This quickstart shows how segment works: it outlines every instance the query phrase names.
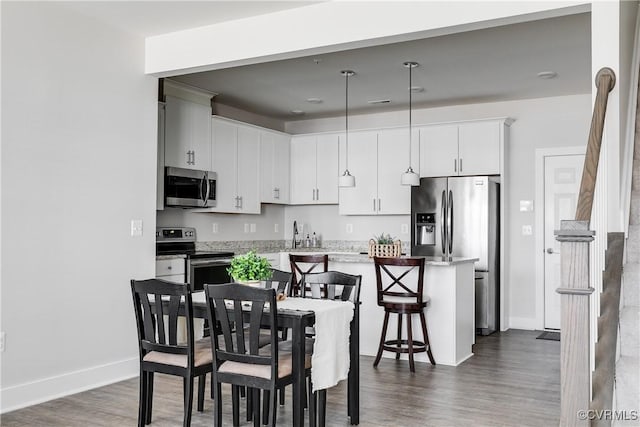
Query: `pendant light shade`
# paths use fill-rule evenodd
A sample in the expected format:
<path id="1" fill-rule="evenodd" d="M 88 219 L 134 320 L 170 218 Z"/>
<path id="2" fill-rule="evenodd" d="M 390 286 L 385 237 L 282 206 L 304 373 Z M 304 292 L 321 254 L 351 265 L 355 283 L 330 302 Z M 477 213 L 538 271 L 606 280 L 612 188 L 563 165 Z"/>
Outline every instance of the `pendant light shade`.
<path id="1" fill-rule="evenodd" d="M 412 70 L 420 65 L 416 62 L 404 62 L 403 65 L 409 69 L 409 165 L 406 171 L 402 174 L 401 179 L 401 185 L 420 186 L 420 178 L 418 174 L 414 172 L 411 166 L 412 154 L 411 156 L 412 148 Z"/>
<path id="2" fill-rule="evenodd" d="M 348 147 L 349 138 L 348 131 L 348 85 L 349 77 L 355 75 L 355 72 L 350 70 L 344 70 L 340 72 L 345 78 L 345 170 L 343 174 L 339 178 L 339 187 L 355 187 L 355 177 L 351 175 L 348 169 L 348 154 L 349 156 Z"/>

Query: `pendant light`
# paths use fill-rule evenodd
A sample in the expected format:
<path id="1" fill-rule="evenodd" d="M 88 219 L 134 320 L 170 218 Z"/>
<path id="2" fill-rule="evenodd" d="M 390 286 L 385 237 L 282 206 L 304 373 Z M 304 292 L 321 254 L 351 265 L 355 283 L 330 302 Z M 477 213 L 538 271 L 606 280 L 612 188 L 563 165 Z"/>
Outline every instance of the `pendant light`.
<path id="1" fill-rule="evenodd" d="M 420 185 L 420 178 L 418 174 L 414 172 L 411 166 L 412 154 L 411 156 L 412 150 L 412 70 L 420 65 L 416 62 L 404 62 L 403 65 L 409 69 L 409 164 L 408 168 L 405 173 L 402 174 L 401 179 L 401 184 L 404 185 L 416 186 Z"/>
<path id="2" fill-rule="evenodd" d="M 355 72 L 350 70 L 344 70 L 340 72 L 345 78 L 345 170 L 342 176 L 339 177 L 339 187 L 355 187 L 355 177 L 351 175 L 348 169 L 348 143 L 349 139 L 348 130 L 348 85 L 349 77 L 355 75 Z"/>

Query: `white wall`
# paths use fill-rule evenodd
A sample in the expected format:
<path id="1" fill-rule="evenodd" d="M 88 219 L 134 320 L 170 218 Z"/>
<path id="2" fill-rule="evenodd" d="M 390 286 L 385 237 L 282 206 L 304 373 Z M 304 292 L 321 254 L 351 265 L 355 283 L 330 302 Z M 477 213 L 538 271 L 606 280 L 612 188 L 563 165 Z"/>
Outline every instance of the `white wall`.
<path id="1" fill-rule="evenodd" d="M 2 355 L 2 412 L 137 374 L 137 343 L 129 280 L 154 276 L 157 79 L 144 75 L 144 40 L 71 12 L 58 2 L 2 2 L 2 248 L 2 330 L 6 332 L 6 350 Z M 130 219 L 144 220 L 144 237 L 129 237 Z"/>
<path id="2" fill-rule="evenodd" d="M 591 94 L 580 95 L 482 104 L 464 105 L 440 108 L 413 110 L 414 124 L 419 124 L 509 116 L 515 120 L 510 129 L 509 155 L 506 161 L 510 178 L 506 204 L 507 251 L 513 254 L 507 259 L 506 274 L 510 327 L 535 329 L 535 289 L 534 236 L 521 236 L 522 225 L 535 225 L 535 213 L 519 213 L 519 200 L 535 200 L 535 152 L 536 148 L 586 145 L 590 122 Z M 409 216 L 378 217 L 363 217 L 339 216 L 337 206 L 318 207 L 287 207 L 285 215 L 285 223 L 296 221 L 311 224 L 313 231 L 319 231 L 325 239 L 364 240 L 383 231 L 407 240 L 410 236 L 400 235 L 401 224 L 410 222 Z M 407 111 L 368 115 L 350 116 L 350 130 L 379 127 L 407 125 Z M 294 134 L 303 133 L 341 130 L 343 126 L 343 117 L 292 122 L 287 123 L 286 130 Z M 354 233 L 346 234 L 346 223 L 354 223 Z M 291 238 L 288 226 L 285 230 L 285 238 Z M 541 206 L 541 201 L 535 201 L 535 206 Z"/>

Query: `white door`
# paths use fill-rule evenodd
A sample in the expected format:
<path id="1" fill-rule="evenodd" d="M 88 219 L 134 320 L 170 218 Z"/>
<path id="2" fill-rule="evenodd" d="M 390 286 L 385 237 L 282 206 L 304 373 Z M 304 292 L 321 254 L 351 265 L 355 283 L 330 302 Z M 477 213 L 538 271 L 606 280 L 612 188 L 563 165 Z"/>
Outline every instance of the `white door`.
<path id="1" fill-rule="evenodd" d="M 544 161 L 544 299 L 544 329 L 560 329 L 560 295 L 555 291 L 560 285 L 560 243 L 556 241 L 554 231 L 560 229 L 560 220 L 574 220 L 584 159 L 584 155 L 561 155 L 557 156 L 545 156 Z"/>

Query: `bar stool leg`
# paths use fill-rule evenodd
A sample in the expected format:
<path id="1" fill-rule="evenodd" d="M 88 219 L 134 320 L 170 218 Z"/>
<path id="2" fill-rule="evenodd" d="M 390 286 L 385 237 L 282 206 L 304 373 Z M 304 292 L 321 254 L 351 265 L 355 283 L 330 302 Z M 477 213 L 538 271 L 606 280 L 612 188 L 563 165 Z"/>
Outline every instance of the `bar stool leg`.
<path id="1" fill-rule="evenodd" d="M 420 318 L 422 326 L 424 340 L 425 344 L 427 347 L 427 354 L 432 365 L 436 365 L 436 363 L 432 354 L 431 348 L 428 336 L 425 314 L 422 310 L 420 313 Z"/>
<path id="2" fill-rule="evenodd" d="M 413 373 L 415 373 L 415 367 L 414 358 L 413 345 L 412 328 L 411 319 L 411 315 L 406 315 L 407 323 L 408 346 L 410 370 Z"/>
<path id="3" fill-rule="evenodd" d="M 386 334 L 389 316 L 389 312 L 385 310 L 385 315 L 382 329 L 380 342 L 378 352 L 374 361 L 373 366 L 377 367 L 382 355 Z"/>
<path id="4" fill-rule="evenodd" d="M 396 360 L 399 360 L 400 358 L 401 351 L 400 351 L 402 347 L 402 313 L 398 313 L 397 337 L 397 347 L 398 351 L 396 353 Z"/>

